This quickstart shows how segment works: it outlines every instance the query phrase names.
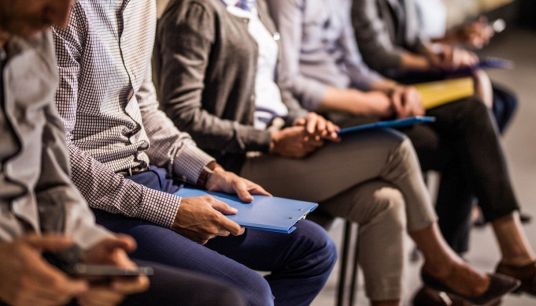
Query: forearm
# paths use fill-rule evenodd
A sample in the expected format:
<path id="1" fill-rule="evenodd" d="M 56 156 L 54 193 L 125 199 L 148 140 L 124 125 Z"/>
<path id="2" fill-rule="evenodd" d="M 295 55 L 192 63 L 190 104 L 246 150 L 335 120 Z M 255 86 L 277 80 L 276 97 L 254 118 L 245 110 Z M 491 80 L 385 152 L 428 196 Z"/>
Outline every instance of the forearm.
<path id="1" fill-rule="evenodd" d="M 396 81 L 389 79 L 381 79 L 371 84 L 371 91 L 380 91 L 384 93 L 389 94 L 398 87 L 401 85 L 396 82 Z"/>
<path id="2" fill-rule="evenodd" d="M 180 199 L 170 194 L 154 190 L 133 182 L 116 173 L 112 170 L 78 148 L 73 143 L 68 143 L 72 172 L 72 179 L 75 184 L 91 207 L 112 213 L 125 215 L 125 216 L 142 219 L 167 227 L 171 226 L 176 215 L 180 201 Z"/>
<path id="3" fill-rule="evenodd" d="M 355 89 L 341 89 L 330 87 L 326 91 L 318 110 L 318 112 L 339 112 L 362 116 L 375 116 L 377 115 L 371 102 L 367 97 L 366 93 Z"/>
<path id="4" fill-rule="evenodd" d="M 229 153 L 244 153 L 248 151 L 266 151 L 268 147 L 270 139 L 269 134 L 265 131 L 256 129 L 253 125 L 242 124 L 237 121 L 224 119 L 220 118 L 197 106 L 188 107 L 189 102 L 181 106 L 179 110 L 167 109 L 167 113 L 179 129 L 188 132 L 193 138 L 198 146 L 206 150 L 216 150 L 220 151 L 224 150 Z M 195 104 L 201 104 L 195 101 Z"/>
<path id="5" fill-rule="evenodd" d="M 403 52 L 401 55 L 401 67 L 405 70 L 413 70 L 422 71 L 430 69 L 431 67 L 428 60 L 425 56 L 413 53 L 407 52 Z"/>

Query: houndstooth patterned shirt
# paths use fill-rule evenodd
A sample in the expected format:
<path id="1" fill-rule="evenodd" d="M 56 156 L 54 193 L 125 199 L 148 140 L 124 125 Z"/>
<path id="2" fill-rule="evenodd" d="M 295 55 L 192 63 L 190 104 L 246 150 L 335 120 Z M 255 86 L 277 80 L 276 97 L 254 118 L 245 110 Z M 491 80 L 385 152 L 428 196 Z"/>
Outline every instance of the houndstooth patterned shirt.
<path id="1" fill-rule="evenodd" d="M 188 134 L 179 132 L 168 118 L 159 109 L 151 74 L 151 58 L 155 34 L 156 18 L 156 5 L 154 0 L 79 0 L 74 3 L 67 29 L 53 29 L 60 76 L 60 86 L 56 95 L 57 106 L 65 124 L 67 141 L 73 170 L 73 180 L 92 207 L 150 221 L 168 227 L 173 224 L 180 201 L 173 195 L 147 188 L 131 181 L 116 173 L 134 167 L 151 163 L 168 169 L 169 173 L 191 183 L 196 182 L 203 167 L 214 159 L 198 148 Z"/>

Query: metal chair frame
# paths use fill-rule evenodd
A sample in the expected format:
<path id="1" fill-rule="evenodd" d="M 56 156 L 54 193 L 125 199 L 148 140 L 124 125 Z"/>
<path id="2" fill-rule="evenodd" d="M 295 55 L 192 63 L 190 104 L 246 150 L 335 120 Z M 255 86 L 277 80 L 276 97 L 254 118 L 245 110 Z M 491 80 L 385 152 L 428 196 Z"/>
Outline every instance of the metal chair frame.
<path id="1" fill-rule="evenodd" d="M 336 306 L 353 306 L 357 300 L 358 273 L 359 249 L 359 236 L 357 223 L 355 226 L 351 221 L 345 220 L 342 241 L 342 246 L 339 265 L 339 275 L 337 283 L 337 287 Z M 355 228 L 355 238 L 353 254 L 352 269 L 349 282 L 349 292 L 346 291 L 347 287 L 347 282 L 348 260 L 350 256 L 350 250 L 353 234 L 354 226 Z"/>

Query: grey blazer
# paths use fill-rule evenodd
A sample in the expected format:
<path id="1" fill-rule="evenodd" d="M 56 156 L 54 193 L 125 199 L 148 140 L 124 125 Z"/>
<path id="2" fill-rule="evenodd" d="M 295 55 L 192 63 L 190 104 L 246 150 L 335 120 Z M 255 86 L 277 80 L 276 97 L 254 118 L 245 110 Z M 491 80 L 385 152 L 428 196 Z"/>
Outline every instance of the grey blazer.
<path id="1" fill-rule="evenodd" d="M 352 20 L 356 39 L 364 60 L 371 68 L 384 74 L 390 75 L 395 71 L 399 69 L 401 64 L 401 54 L 406 50 L 417 52 L 422 48 L 422 42 L 418 12 L 417 7 L 414 0 L 353 0 L 352 13 Z"/>
<path id="2" fill-rule="evenodd" d="M 255 103 L 254 88 L 258 54 L 256 41 L 248 33 L 247 20 L 227 13 L 226 6 L 219 0 L 172 0 L 159 21 L 157 33 L 156 58 L 156 73 L 160 103 L 162 107 L 180 130 L 189 132 L 199 146 L 213 156 L 228 169 L 239 170 L 248 151 L 268 151 L 271 139 L 269 131 L 254 129 L 253 124 Z M 280 86 L 283 101 L 289 110 L 288 122 L 303 116 L 307 113 L 285 88 Z M 264 1 L 257 1 L 257 7 L 261 21 L 273 35 L 277 34 L 268 13 Z M 282 68 L 279 63 L 275 81 L 280 85 L 279 76 Z"/>
<path id="3" fill-rule="evenodd" d="M 54 55 L 52 37 L 48 33 L 39 35 L 27 40 L 13 38 L 7 45 L 8 60 L 1 72 L 3 76 L 0 116 L 0 138 L 3 148 L 0 152 L 0 216 L 0 241 L 10 241 L 28 233 L 64 232 L 83 248 L 89 247 L 100 240 L 111 235 L 108 231 L 95 224 L 93 215 L 81 195 L 71 182 L 70 177 L 69 157 L 66 148 L 62 122 L 54 106 L 54 96 L 58 83 L 56 63 Z"/>

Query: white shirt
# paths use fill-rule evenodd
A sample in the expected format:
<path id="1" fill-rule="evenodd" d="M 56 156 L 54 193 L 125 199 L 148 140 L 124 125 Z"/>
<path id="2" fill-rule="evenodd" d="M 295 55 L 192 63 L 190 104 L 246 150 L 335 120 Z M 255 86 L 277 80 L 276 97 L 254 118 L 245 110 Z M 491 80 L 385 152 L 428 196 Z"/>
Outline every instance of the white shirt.
<path id="1" fill-rule="evenodd" d="M 256 108 L 254 116 L 254 126 L 258 129 L 266 129 L 269 122 L 275 117 L 285 117 L 288 113 L 288 109 L 283 103 L 280 90 L 278 86 L 275 82 L 275 78 L 279 49 L 276 40 L 260 20 L 255 8 L 250 12 L 234 6 L 239 1 L 233 0 L 225 0 L 223 1 L 227 6 L 228 12 L 236 16 L 249 19 L 248 28 L 250 34 L 256 42 L 258 46 L 258 59 L 255 86 L 255 97 Z"/>
<path id="2" fill-rule="evenodd" d="M 435 38 L 440 38 L 444 36 L 446 32 L 447 20 L 447 13 L 444 1 L 442 0 L 414 0 L 418 8 L 420 17 L 422 33 L 428 38 L 434 39 Z"/>

